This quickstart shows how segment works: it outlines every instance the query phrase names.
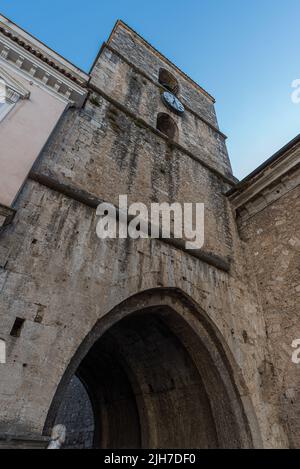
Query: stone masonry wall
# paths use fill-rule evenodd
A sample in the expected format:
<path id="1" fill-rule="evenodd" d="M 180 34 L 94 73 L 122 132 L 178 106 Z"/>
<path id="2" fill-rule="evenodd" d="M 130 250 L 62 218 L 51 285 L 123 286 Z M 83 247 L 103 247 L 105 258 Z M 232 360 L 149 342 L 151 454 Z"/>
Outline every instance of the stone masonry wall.
<path id="1" fill-rule="evenodd" d="M 231 276 L 159 241 L 139 240 L 99 240 L 96 235 L 96 219 L 95 210 L 32 181 L 28 181 L 16 205 L 17 214 L 12 225 L 6 228 L 0 238 L 1 267 L 0 330 L 7 342 L 8 362 L 1 370 L 0 391 L 1 406 L 0 431 L 16 433 L 42 432 L 48 410 L 64 371 L 82 342 L 98 320 L 123 301 L 136 293 L 154 288 L 177 287 L 189 296 L 208 314 L 223 336 L 236 361 L 248 389 L 247 396 L 252 400 L 258 418 L 264 446 L 280 447 L 285 445 L 285 438 L 274 411 L 263 388 L 264 380 L 268 380 L 266 341 L 263 316 L 256 300 L 256 291 L 248 287 L 243 274 L 244 265 L 234 264 Z M 25 322 L 19 337 L 11 337 L 10 332 L 16 317 L 24 318 Z M 238 244 L 234 252 L 239 255 Z M 258 372 L 263 369 L 261 377 Z"/>
<path id="2" fill-rule="evenodd" d="M 273 379 L 264 391 L 269 401 L 274 403 L 278 410 L 282 422 L 289 436 L 290 447 L 300 447 L 300 369 L 298 365 L 292 363 L 292 354 L 294 350 L 291 345 L 295 339 L 300 339 L 299 315 L 300 297 L 300 189 L 299 186 L 271 204 L 244 223 L 241 222 L 240 233 L 246 244 L 248 268 L 252 273 L 257 284 L 266 322 L 267 334 L 271 352 L 269 366 L 272 372 Z"/>
<path id="3" fill-rule="evenodd" d="M 71 185 L 101 199 L 117 205 L 120 193 L 128 195 L 128 203 L 141 202 L 148 206 L 152 202 L 205 203 L 206 222 L 206 251 L 230 258 L 232 250 L 232 240 L 227 224 L 227 211 L 226 200 L 223 194 L 229 186 L 219 177 L 188 156 L 177 149 L 171 148 L 165 140 L 143 128 L 139 127 L 130 117 L 118 110 L 110 103 L 103 98 L 99 98 L 99 107 L 88 102 L 83 112 L 69 110 L 34 169 L 38 173 L 53 177 L 62 183 Z"/>
<path id="4" fill-rule="evenodd" d="M 269 393 L 274 381 L 266 337 L 264 319 L 255 281 L 246 269 L 243 249 L 225 192 L 230 187 L 223 178 L 139 122 L 138 117 L 130 115 L 99 93 L 96 104 L 88 101 L 83 110 L 68 110 L 34 168 L 36 174 L 59 182 L 62 187 L 69 187 L 117 204 L 119 194 L 128 194 L 129 202 L 204 202 L 206 206 L 205 237 L 205 250 L 232 261 L 229 274 L 159 240 L 99 240 L 96 235 L 97 211 L 86 203 L 75 200 L 67 193 L 28 179 L 15 205 L 17 212 L 12 225 L 4 228 L 0 236 L 0 336 L 7 341 L 8 363 L 0 369 L 0 433 L 42 433 L 49 408 L 64 373 L 78 349 L 95 324 L 115 307 L 136 293 L 159 288 L 176 288 L 192 299 L 209 317 L 220 332 L 237 366 L 238 374 L 245 384 L 243 399 L 248 398 L 253 404 L 258 423 L 257 434 L 265 447 L 286 447 L 287 440 Z M 121 25 L 114 33 L 110 42 L 156 79 L 158 66 L 166 64 Z M 215 124 L 212 101 L 187 80 L 179 76 L 181 92 L 199 112 Z M 189 115 L 190 142 L 202 142 L 207 155 L 212 152 L 211 161 L 217 162 L 215 150 L 220 142 L 211 143 L 214 134 L 194 122 Z M 26 319 L 18 338 L 10 335 L 16 317 Z M 106 94 L 114 92 L 100 73 L 97 85 L 107 87 Z M 150 95 L 160 108 L 160 99 L 156 89 L 149 85 Z M 224 150 L 220 149 L 219 170 L 224 166 Z M 253 415 L 246 408 L 250 422 L 255 428 Z M 144 119 L 154 119 L 150 109 Z M 121 66 L 115 78 L 121 80 Z M 142 108 L 132 106 L 139 114 Z"/>
<path id="5" fill-rule="evenodd" d="M 153 80 L 157 81 L 159 68 L 167 68 L 170 72 L 174 74 L 179 83 L 180 89 L 180 93 L 185 99 L 189 106 L 212 124 L 217 126 L 217 120 L 215 112 L 213 99 L 209 97 L 194 83 L 187 77 L 179 73 L 177 68 L 158 53 L 135 33 L 124 25 L 120 23 L 109 40 L 109 45 L 115 49 L 137 67 L 147 73 Z M 97 73 L 97 64 L 92 73 Z"/>
<path id="6" fill-rule="evenodd" d="M 102 90 L 112 98 L 125 106 L 156 129 L 157 113 L 164 112 L 170 113 L 178 126 L 178 142 L 185 148 L 224 174 L 231 175 L 231 169 L 224 137 L 218 132 L 204 122 L 187 108 L 182 117 L 168 111 L 160 98 L 164 88 L 158 83 L 159 69 L 159 62 L 157 65 L 156 74 L 151 78 L 149 67 L 144 67 L 145 76 L 133 68 L 118 55 L 106 47 L 98 60 L 92 73 L 91 83 Z M 185 106 L 189 105 L 196 106 L 188 101 L 189 94 L 195 87 L 184 80 L 184 86 L 180 87 L 178 96 Z M 201 108 L 203 113 L 206 109 L 205 102 L 211 103 L 204 95 Z M 175 77 L 180 81 L 180 75 L 173 71 Z M 204 117 L 209 121 L 208 116 L 204 112 Z M 130 60 L 134 59 L 131 54 Z M 197 96 L 202 94 L 197 92 Z"/>

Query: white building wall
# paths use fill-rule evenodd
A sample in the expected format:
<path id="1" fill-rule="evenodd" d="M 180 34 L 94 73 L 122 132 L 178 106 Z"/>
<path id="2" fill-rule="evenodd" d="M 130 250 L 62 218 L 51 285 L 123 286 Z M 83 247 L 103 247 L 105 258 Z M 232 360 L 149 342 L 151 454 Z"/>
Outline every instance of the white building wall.
<path id="1" fill-rule="evenodd" d="M 68 104 L 67 102 L 58 98 L 32 81 L 30 82 L 9 70 L 10 75 L 24 85 L 30 93 L 29 98 L 25 99 L 20 99 L 0 123 L 0 204 L 7 206 L 11 206 L 27 176 L 32 166 Z"/>

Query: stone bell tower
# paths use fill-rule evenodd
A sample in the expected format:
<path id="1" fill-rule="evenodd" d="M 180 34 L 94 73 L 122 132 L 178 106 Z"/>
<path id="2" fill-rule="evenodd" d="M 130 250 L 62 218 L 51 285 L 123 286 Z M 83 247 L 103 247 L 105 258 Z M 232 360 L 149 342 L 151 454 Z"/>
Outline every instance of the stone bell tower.
<path id="1" fill-rule="evenodd" d="M 184 448 L 285 446 L 285 438 L 276 414 L 266 400 L 257 373 L 268 361 L 264 320 L 257 296 L 256 284 L 248 279 L 244 269 L 243 250 L 231 208 L 225 194 L 235 185 L 226 148 L 224 134 L 219 130 L 212 97 L 123 22 L 118 21 L 107 43 L 103 44 L 86 85 L 88 96 L 81 108 L 68 107 L 32 169 L 14 205 L 16 212 L 13 222 L 1 233 L 0 248 L 6 255 L 2 267 L 3 283 L 0 300 L 2 328 L 1 337 L 6 341 L 9 365 L 1 367 L 0 399 L 6 404 L 0 407 L 1 432 L 12 437 L 20 434 L 25 441 L 48 439 L 54 424 L 66 424 L 68 445 L 82 447 L 91 445 L 103 448 Z M 129 203 L 173 202 L 205 204 L 205 245 L 200 251 L 188 252 L 178 243 L 157 239 L 98 239 L 96 235 L 96 209 L 101 200 L 117 206 L 119 195 L 127 194 Z M 78 397 L 91 401 L 78 407 Z"/>

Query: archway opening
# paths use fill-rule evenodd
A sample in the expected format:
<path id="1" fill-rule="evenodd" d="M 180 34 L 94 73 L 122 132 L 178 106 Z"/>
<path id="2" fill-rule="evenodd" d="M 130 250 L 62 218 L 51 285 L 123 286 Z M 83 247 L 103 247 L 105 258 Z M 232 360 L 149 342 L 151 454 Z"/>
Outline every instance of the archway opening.
<path id="1" fill-rule="evenodd" d="M 176 141 L 178 137 L 178 128 L 176 122 L 167 114 L 163 113 L 159 113 L 157 117 L 157 129 L 169 138 Z"/>
<path id="2" fill-rule="evenodd" d="M 123 318 L 113 325 L 95 342 L 79 365 L 76 374 L 87 390 L 93 411 L 93 447 L 107 449 L 156 448 L 239 448 L 252 446 L 251 437 L 238 395 L 227 370 L 223 371 L 222 358 L 218 357 L 218 346 L 213 352 L 184 319 L 168 306 L 144 308 Z M 90 437 L 91 423 L 89 415 L 86 427 Z M 63 400 L 61 407 L 66 400 L 73 400 L 69 393 Z M 69 433 L 67 418 L 64 423 L 61 419 L 58 423 L 65 424 Z M 81 434 L 81 440 L 88 440 Z"/>
<path id="3" fill-rule="evenodd" d="M 167 89 L 167 90 L 176 95 L 178 93 L 179 89 L 179 85 L 177 79 L 167 70 L 163 68 L 162 67 L 159 71 L 159 83 Z"/>

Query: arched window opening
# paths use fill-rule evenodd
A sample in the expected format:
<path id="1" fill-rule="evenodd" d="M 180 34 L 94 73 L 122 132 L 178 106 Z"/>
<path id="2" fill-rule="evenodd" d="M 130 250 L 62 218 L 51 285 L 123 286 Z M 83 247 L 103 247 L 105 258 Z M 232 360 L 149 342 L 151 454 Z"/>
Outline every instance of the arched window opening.
<path id="1" fill-rule="evenodd" d="M 179 85 L 177 80 L 176 79 L 168 70 L 161 68 L 159 72 L 159 83 L 162 85 L 171 92 L 176 95 L 178 93 L 179 89 Z"/>
<path id="2" fill-rule="evenodd" d="M 164 134 L 173 140 L 176 140 L 178 136 L 178 128 L 174 120 L 167 114 L 163 113 L 159 113 L 157 119 L 157 129 Z"/>

